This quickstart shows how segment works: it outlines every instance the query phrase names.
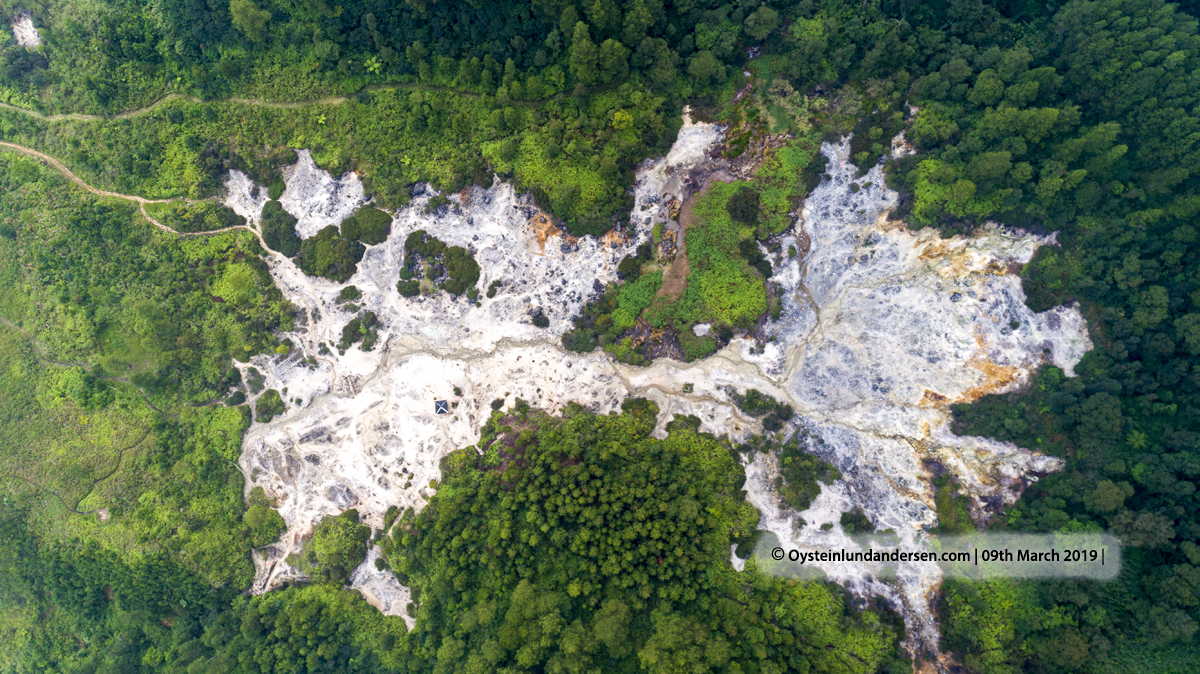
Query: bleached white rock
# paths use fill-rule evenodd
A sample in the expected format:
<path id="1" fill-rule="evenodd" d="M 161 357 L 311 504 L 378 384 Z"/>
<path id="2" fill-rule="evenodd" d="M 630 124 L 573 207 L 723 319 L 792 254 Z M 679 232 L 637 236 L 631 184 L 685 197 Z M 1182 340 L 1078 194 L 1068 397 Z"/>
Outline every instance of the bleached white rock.
<path id="1" fill-rule="evenodd" d="M 246 218 L 248 224 L 258 227 L 261 217 L 262 209 L 268 198 L 266 188 L 254 184 L 248 175 L 238 170 L 232 170 L 226 180 L 225 187 L 225 203 L 238 214 Z"/>
<path id="2" fill-rule="evenodd" d="M 289 404 L 289 411 L 271 424 L 253 426 L 245 440 L 241 463 L 253 486 L 262 486 L 276 500 L 289 528 L 283 539 L 257 557 L 256 593 L 269 590 L 297 574 L 282 560 L 301 548 L 301 540 L 321 518 L 354 506 L 369 524 L 378 527 L 388 506 L 421 508 L 429 497 L 440 459 L 452 450 L 474 443 L 495 399 L 522 400 L 553 413 L 573 401 L 599 412 L 613 410 L 632 391 L 614 364 L 601 353 L 579 355 L 563 351 L 559 337 L 597 288 L 615 279 L 616 263 L 650 235 L 648 224 L 597 238 L 575 239 L 556 229 L 526 196 L 516 194 L 510 184 L 499 184 L 450 196 L 451 206 L 429 215 L 424 212 L 433 192 L 427 189 L 394 214 L 391 236 L 383 244 L 368 247 L 357 273 L 344 285 L 304 275 L 292 261 L 275 254 L 268 263 L 276 284 L 303 315 L 302 325 L 287 335 L 296 346 L 287 357 L 257 357 L 253 364 Z M 480 305 L 444 293 L 405 299 L 395 290 L 407 235 L 422 228 L 448 244 L 470 248 L 481 268 Z M 298 219 L 297 230 L 305 238 L 347 216 L 364 203 L 361 183 L 352 173 L 336 180 L 316 167 L 307 151 L 284 175 L 287 186 L 280 202 Z M 336 353 L 342 327 L 355 316 L 335 300 L 346 285 L 356 285 L 364 296 L 355 304 L 378 315 L 381 335 L 373 352 L 353 346 L 342 355 Z M 661 177 L 652 194 L 668 193 L 669 171 L 704 161 L 704 151 L 718 136 L 707 124 L 690 130 L 671 158 L 652 163 L 646 173 Z M 406 615 L 407 591 L 374 567 L 372 557 L 350 579 L 385 613 Z M 226 204 L 255 222 L 265 199 L 245 176 L 235 171 L 226 183 Z M 549 328 L 534 327 L 531 317 L 538 308 L 550 321 Z M 435 415 L 434 400 L 450 401 L 449 414 Z M 492 299 L 483 294 L 493 280 L 502 284 Z M 655 217 L 663 218 L 667 208 L 656 198 Z M 645 204 L 652 192 L 642 188 L 637 199 Z"/>
<path id="3" fill-rule="evenodd" d="M 984 501 L 997 504 L 1014 502 L 1029 474 L 1057 470 L 1061 462 L 995 441 L 954 436 L 948 429 L 949 405 L 1016 388 L 1042 363 L 1056 364 L 1068 373 L 1091 346 L 1083 317 L 1076 308 L 1059 307 L 1038 315 L 1027 309 L 1017 270 L 1051 239 L 989 226 L 972 236 L 943 240 L 931 229 L 914 233 L 885 217 L 897 196 L 885 187 L 881 166 L 856 179 L 847 141 L 821 149 L 829 158 L 829 179 L 816 189 L 803 206 L 802 227 L 812 244 L 808 257 L 789 261 L 772 279 L 784 287 L 784 316 L 769 328 L 777 341 L 755 356 L 744 341 L 737 354 L 780 384 L 800 412 L 800 423 L 818 432 L 825 442 L 812 448 L 840 469 L 845 481 L 825 490 L 802 517 L 809 524 L 794 533 L 795 514 L 787 511 L 771 486 L 776 470 L 768 459 L 747 466 L 749 499 L 764 513 L 762 526 L 800 550 L 858 549 L 834 527 L 826 532 L 813 525 L 837 522 L 841 513 L 860 506 L 879 530 L 894 529 L 908 546 L 924 545 L 924 529 L 937 521 L 923 461 L 933 459 L 954 473 L 970 493 L 977 516 Z M 881 570 L 869 564 L 818 564 L 830 577 L 862 593 L 883 593 L 905 609 L 911 647 L 922 644 L 936 652 L 937 629 L 926 597 L 940 577 L 934 564 L 901 564 L 897 582 L 885 585 L 876 580 Z"/>
<path id="4" fill-rule="evenodd" d="M 339 224 L 365 202 L 362 183 L 354 173 L 348 173 L 336 179 L 317 166 L 308 150 L 299 150 L 297 163 L 284 169 L 284 180 L 287 187 L 279 199 L 284 210 L 297 217 L 296 230 L 301 238 L 310 238 L 326 226 Z"/>
<path id="5" fill-rule="evenodd" d="M 19 45 L 31 49 L 39 47 L 42 42 L 39 34 L 33 22 L 32 15 L 27 11 L 23 11 L 14 16 L 11 23 L 11 29 L 14 37 Z"/>

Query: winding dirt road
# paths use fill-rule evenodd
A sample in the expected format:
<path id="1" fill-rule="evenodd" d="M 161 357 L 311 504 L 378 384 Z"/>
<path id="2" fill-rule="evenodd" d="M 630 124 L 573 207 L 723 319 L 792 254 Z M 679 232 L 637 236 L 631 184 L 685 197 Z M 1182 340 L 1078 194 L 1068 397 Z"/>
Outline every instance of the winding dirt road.
<path id="1" fill-rule="evenodd" d="M 60 161 L 52 156 L 28 147 L 8 142 L 0 141 L 0 149 L 6 149 L 35 158 L 54 169 L 83 189 L 98 196 L 114 198 L 136 202 L 143 217 L 153 225 L 163 231 L 182 237 L 212 235 L 239 229 L 250 231 L 257 237 L 265 250 L 274 253 L 266 244 L 258 230 L 250 225 L 241 225 L 200 232 L 180 232 L 163 224 L 148 214 L 145 208 L 145 204 L 168 203 L 183 200 L 179 198 L 165 199 L 147 199 L 143 197 L 118 193 L 100 189 L 88 184 L 76 175 Z"/>
<path id="2" fill-rule="evenodd" d="M 347 102 L 350 98 L 344 96 L 319 98 L 292 102 L 277 102 L 233 97 L 224 99 L 206 101 L 198 97 L 175 93 L 169 93 L 146 106 L 109 116 L 78 113 L 64 113 L 47 115 L 37 111 L 0 102 L 0 109 L 27 115 L 38 120 L 49 122 L 72 121 L 106 121 L 127 119 L 147 114 L 158 107 L 176 99 L 181 99 L 195 103 L 233 103 L 253 106 L 283 109 L 292 109 L 316 105 L 338 105 Z M 402 88 L 412 88 L 399 85 L 386 87 L 391 89 Z"/>
<path id="3" fill-rule="evenodd" d="M 408 89 L 454 94 L 465 98 L 478 99 L 483 97 L 477 93 L 455 89 L 451 87 L 412 83 L 394 83 L 367 86 L 357 92 L 343 96 L 334 96 L 286 102 L 237 97 L 207 100 L 179 93 L 168 93 L 148 105 L 109 116 L 79 113 L 46 114 L 33 110 L 0 102 L 0 109 L 18 113 L 46 122 L 77 121 L 104 121 L 128 119 L 144 115 L 173 100 L 180 99 L 197 104 L 204 103 L 218 104 L 229 103 L 278 109 L 295 109 L 317 105 L 342 105 L 360 93 L 369 92 Z M 556 97 L 533 100 L 507 100 L 504 105 L 520 107 L 537 107 Z M 615 88 L 611 83 L 589 88 L 587 93 Z"/>

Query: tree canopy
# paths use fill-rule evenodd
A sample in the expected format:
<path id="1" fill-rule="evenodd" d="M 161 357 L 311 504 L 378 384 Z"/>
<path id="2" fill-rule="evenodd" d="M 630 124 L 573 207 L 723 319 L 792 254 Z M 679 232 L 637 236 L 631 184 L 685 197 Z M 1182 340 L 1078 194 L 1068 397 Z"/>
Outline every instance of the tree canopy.
<path id="1" fill-rule="evenodd" d="M 402 516 L 387 547 L 388 560 L 420 599 L 409 643 L 413 667 L 420 671 L 502 670 L 700 672 L 756 667 L 763 671 L 873 671 L 901 663 L 894 629 L 871 613 L 846 613 L 837 586 L 775 578 L 756 572 L 750 560 L 744 573 L 735 572 L 729 562 L 730 545 L 753 537 L 759 514 L 744 500 L 742 467 L 728 443 L 678 424 L 663 441 L 650 436 L 658 411 L 648 400 L 627 400 L 620 415 L 595 415 L 571 404 L 562 418 L 545 416 L 519 401 L 513 414 L 493 413 L 478 444 L 446 456 L 437 495 L 419 515 Z"/>

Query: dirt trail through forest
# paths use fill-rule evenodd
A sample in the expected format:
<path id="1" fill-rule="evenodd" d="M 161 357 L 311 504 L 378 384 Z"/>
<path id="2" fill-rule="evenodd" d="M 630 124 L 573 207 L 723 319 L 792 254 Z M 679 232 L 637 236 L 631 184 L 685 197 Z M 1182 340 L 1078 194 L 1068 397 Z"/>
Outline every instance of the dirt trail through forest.
<path id="1" fill-rule="evenodd" d="M 468 99 L 480 99 L 481 94 L 458 90 L 451 87 L 410 83 L 395 83 L 368 86 L 356 92 L 342 96 L 333 96 L 293 101 L 275 101 L 238 97 L 207 100 L 179 93 L 169 93 L 145 106 L 113 115 L 101 115 L 78 113 L 45 114 L 34 110 L 0 102 L 0 109 L 18 113 L 46 122 L 75 121 L 104 121 L 128 119 L 150 113 L 160 106 L 177 99 L 199 104 L 204 103 L 218 104 L 229 103 L 278 109 L 295 109 L 317 105 L 342 105 L 361 93 L 407 89 L 454 94 Z M 509 106 L 536 108 L 556 97 L 533 100 L 509 100 L 504 103 Z M 612 83 L 587 89 L 587 94 L 615 88 Z"/>
<path id="2" fill-rule="evenodd" d="M 326 97 L 289 102 L 271 101 L 247 98 L 235 97 L 205 101 L 199 97 L 176 93 L 168 93 L 146 106 L 112 115 L 101 115 L 78 113 L 45 114 L 37 111 L 0 102 L 0 109 L 20 113 L 45 122 L 74 121 L 104 121 L 128 119 L 150 113 L 160 106 L 173 100 L 180 99 L 194 103 L 230 103 L 279 109 L 294 109 L 316 105 L 340 105 L 350 100 L 350 96 L 340 96 Z M 447 87 L 422 87 L 415 85 L 396 84 L 368 87 L 363 91 L 376 91 L 409 88 L 419 88 L 425 90 L 453 90 Z M 467 92 L 454 92 L 467 97 L 478 98 L 478 95 Z"/>
<path id="3" fill-rule="evenodd" d="M 206 101 L 198 97 L 175 93 L 170 93 L 145 106 L 113 115 L 101 115 L 78 113 L 63 113 L 47 115 L 38 111 L 20 107 L 5 103 L 0 103 L 0 109 L 20 113 L 45 122 L 76 121 L 107 121 L 128 119 L 144 115 L 173 100 L 180 99 L 194 103 L 230 103 L 279 109 L 293 109 L 315 105 L 340 105 L 351 99 L 345 96 L 327 97 L 290 102 L 267 101 L 235 97 Z M 414 87 L 391 86 L 387 89 L 408 88 Z"/>
<path id="4" fill-rule="evenodd" d="M 16 144 L 0 141 L 0 149 L 8 149 L 37 159 L 59 172 L 78 186 L 89 192 L 98 196 L 115 198 L 136 202 L 143 217 L 154 226 L 165 232 L 183 237 L 212 235 L 240 229 L 252 232 L 258 239 L 265 250 L 273 252 L 266 244 L 258 230 L 249 225 L 240 225 L 200 232 L 181 232 L 163 224 L 148 214 L 145 208 L 145 204 L 170 203 L 183 200 L 181 198 L 163 199 L 147 199 L 143 197 L 118 193 L 100 189 L 87 183 L 77 176 L 56 158 L 31 148 Z"/>
<path id="5" fill-rule="evenodd" d="M 134 195 L 127 195 L 99 189 L 85 182 L 68 169 L 57 159 L 49 155 L 21 145 L 0 141 L 0 149 L 8 149 L 38 159 L 59 172 L 78 186 L 95 195 L 136 202 L 143 217 L 154 226 L 165 232 L 182 237 L 213 235 L 240 229 L 253 233 L 268 254 L 277 254 L 264 241 L 260 232 L 250 225 L 241 225 L 201 232 L 180 232 L 158 221 L 146 212 L 145 204 L 168 203 L 183 200 L 178 198 L 170 199 L 148 199 Z M 40 346 L 29 333 L 1 316 L 0 321 L 31 339 L 39 353 L 39 359 L 50 364 L 65 366 L 80 366 L 90 370 L 90 365 L 79 363 L 70 363 L 50 360 L 43 357 Z M 150 408 L 167 416 L 176 417 L 179 415 L 156 407 L 143 388 L 137 387 Z M 117 377 L 99 377 L 99 379 L 122 382 L 133 385 L 130 380 Z"/>

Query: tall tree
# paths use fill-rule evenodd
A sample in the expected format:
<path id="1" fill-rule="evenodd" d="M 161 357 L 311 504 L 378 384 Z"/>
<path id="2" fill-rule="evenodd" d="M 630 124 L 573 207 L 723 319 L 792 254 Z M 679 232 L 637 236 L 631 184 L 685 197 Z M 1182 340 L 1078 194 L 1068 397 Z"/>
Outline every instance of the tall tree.
<path id="1" fill-rule="evenodd" d="M 587 24 L 581 21 L 576 23 L 573 32 L 570 60 L 571 69 L 578 82 L 589 86 L 597 80 L 598 49 L 590 38 Z"/>
<path id="2" fill-rule="evenodd" d="M 259 9 L 252 0 L 230 0 L 230 10 L 233 25 L 255 43 L 262 43 L 264 39 L 264 29 L 271 16 L 270 11 Z"/>
<path id="3" fill-rule="evenodd" d="M 606 83 L 625 78 L 628 73 L 628 62 L 629 50 L 617 40 L 607 39 L 601 45 L 598 58 L 601 80 Z"/>

